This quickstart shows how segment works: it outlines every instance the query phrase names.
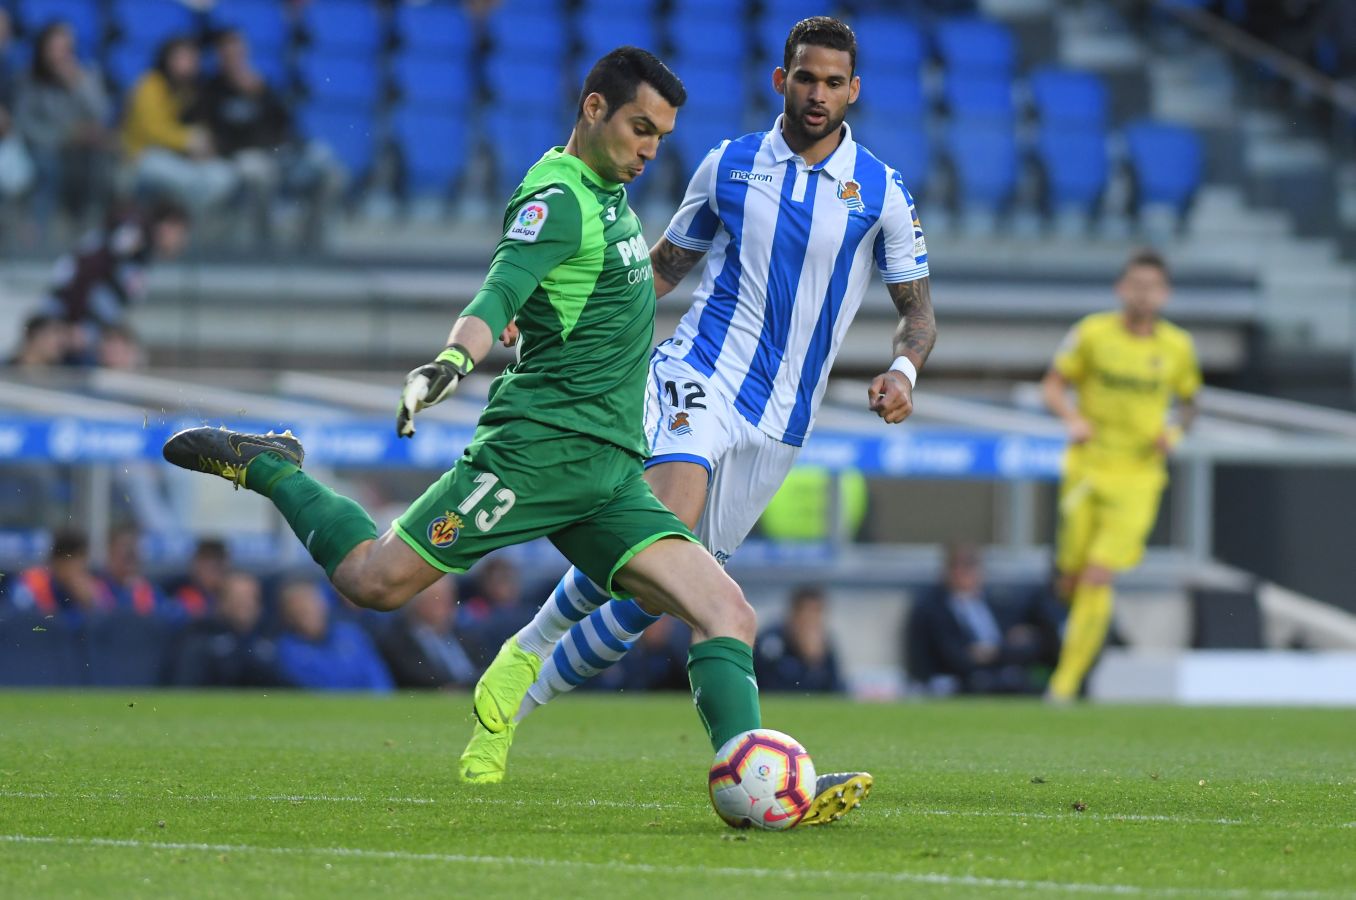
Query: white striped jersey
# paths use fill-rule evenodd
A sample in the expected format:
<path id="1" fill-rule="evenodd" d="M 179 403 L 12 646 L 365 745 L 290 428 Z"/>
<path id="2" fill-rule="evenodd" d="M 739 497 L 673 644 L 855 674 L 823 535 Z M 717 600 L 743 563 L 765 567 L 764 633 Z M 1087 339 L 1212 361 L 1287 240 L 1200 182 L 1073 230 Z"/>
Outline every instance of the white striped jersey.
<path id="1" fill-rule="evenodd" d="M 854 141 L 846 124 L 842 141 L 828 159 L 809 167 L 785 143 L 780 115 L 771 130 L 723 142 L 707 155 L 694 174 L 682 204 L 665 233 L 676 246 L 707 253 L 704 271 L 690 308 L 664 352 L 681 357 L 729 394 L 740 413 L 767 435 L 799 447 L 809 433 L 827 384 L 829 370 L 868 286 L 873 265 L 890 284 L 928 276 L 926 244 L 911 198 L 898 173 Z"/>

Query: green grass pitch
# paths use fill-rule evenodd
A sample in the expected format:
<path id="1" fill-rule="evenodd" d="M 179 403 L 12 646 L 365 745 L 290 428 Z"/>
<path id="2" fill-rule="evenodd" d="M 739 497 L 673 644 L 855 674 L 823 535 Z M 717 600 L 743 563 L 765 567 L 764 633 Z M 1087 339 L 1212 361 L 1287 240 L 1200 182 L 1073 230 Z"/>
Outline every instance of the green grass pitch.
<path id="1" fill-rule="evenodd" d="M 777 834 L 734 832 L 715 818 L 704 791 L 709 750 L 690 702 L 684 696 L 570 697 L 537 713 L 520 730 L 508 783 L 471 789 L 457 783 L 454 763 L 469 730 L 465 695 L 380 698 L 294 694 L 196 694 L 114 691 L 99 693 L 0 693 L 0 897 L 213 896 L 323 897 L 374 896 L 656 897 L 765 895 L 966 897 L 1104 895 L 1286 898 L 1356 896 L 1356 715 L 1347 711 L 1089 707 L 1053 710 L 1034 703 L 856 704 L 829 699 L 766 698 L 765 722 L 804 741 L 822 771 L 865 767 L 878 779 L 869 803 L 840 823 Z"/>

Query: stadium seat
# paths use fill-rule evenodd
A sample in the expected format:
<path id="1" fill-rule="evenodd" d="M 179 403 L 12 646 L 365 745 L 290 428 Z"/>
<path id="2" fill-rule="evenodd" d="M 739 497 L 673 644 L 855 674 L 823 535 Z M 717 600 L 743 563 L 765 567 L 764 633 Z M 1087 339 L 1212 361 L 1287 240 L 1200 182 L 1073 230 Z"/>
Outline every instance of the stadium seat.
<path id="1" fill-rule="evenodd" d="M 85 680 L 83 662 L 76 632 L 65 622 L 38 614 L 6 611 L 0 613 L 0 686 L 68 686 L 81 684 Z"/>
<path id="2" fill-rule="evenodd" d="M 1100 77 L 1092 73 L 1054 67 L 1045 67 L 1031 74 L 1028 80 L 1034 110 L 1042 126 L 1102 130 L 1106 128 L 1108 116 L 1108 101 L 1106 88 Z"/>
<path id="3" fill-rule="evenodd" d="M 695 64 L 708 65 L 714 62 L 728 68 L 731 60 L 741 60 L 747 52 L 747 35 L 740 22 L 730 22 L 718 28 L 712 27 L 710 18 L 706 14 L 674 16 L 668 23 L 668 35 L 670 44 L 674 49 L 674 57 L 678 56 Z M 680 76 L 685 76 L 674 64 L 670 64 Z"/>
<path id="4" fill-rule="evenodd" d="M 1005 77 L 967 74 L 960 71 L 953 71 L 947 75 L 944 86 L 944 97 L 946 105 L 953 119 L 978 120 L 1006 123 L 1012 122 L 1015 117 L 1012 82 Z"/>
<path id="5" fill-rule="evenodd" d="M 407 185 L 413 194 L 441 195 L 462 172 L 466 162 L 467 129 L 463 115 L 430 112 L 426 110 L 405 107 L 398 110 L 393 117 L 392 132 L 406 166 Z"/>
<path id="6" fill-rule="evenodd" d="M 485 20 L 496 54 L 522 62 L 530 60 L 535 63 L 563 60 L 572 42 L 566 19 L 558 13 L 547 11 L 531 12 L 516 9 L 510 14 L 502 5 Z"/>
<path id="7" fill-rule="evenodd" d="M 300 111 L 299 119 L 302 132 L 308 137 L 326 142 L 345 166 L 355 182 L 361 179 L 371 167 L 375 155 L 376 141 L 376 120 L 370 111 L 361 111 L 346 107 L 328 107 L 320 105 L 303 105 Z"/>
<path id="8" fill-rule="evenodd" d="M 85 646 L 89 670 L 89 684 L 96 686 L 149 686 L 159 684 L 164 680 L 170 637 L 170 625 L 161 619 L 124 612 L 90 619 L 85 628 Z"/>
<path id="9" fill-rule="evenodd" d="M 131 45 L 155 47 L 170 37 L 199 33 L 201 24 L 200 16 L 177 0 L 117 0 L 112 6 L 112 21 L 122 42 Z"/>
<path id="10" fill-rule="evenodd" d="M 121 91 L 127 91 L 153 66 L 158 49 L 155 45 L 131 45 L 121 44 L 112 48 L 106 53 L 104 70 L 111 82 Z"/>
<path id="11" fill-rule="evenodd" d="M 939 55 L 948 72 L 963 72 L 974 75 L 984 74 L 1012 78 L 1016 59 L 1014 40 L 1008 29 L 996 21 L 975 17 L 965 17 L 943 21 L 936 27 L 935 38 Z"/>
<path id="12" fill-rule="evenodd" d="M 962 207 L 996 211 L 1010 200 L 1016 187 L 1018 172 L 1018 158 L 1015 134 L 1012 126 L 993 123 L 952 122 L 947 141 L 949 154 L 956 173 L 959 199 Z"/>
<path id="13" fill-rule="evenodd" d="M 1045 203 L 1053 211 L 1074 209 L 1083 212 L 1091 212 L 1106 186 L 1109 175 L 1106 134 L 1098 129 L 1069 130 L 1057 128 L 1044 128 L 1039 135 L 1036 144 L 1036 154 L 1045 176 Z"/>
<path id="14" fill-rule="evenodd" d="M 613 14 L 587 14 L 578 17 L 577 23 L 582 45 L 580 65 L 590 66 L 598 58 L 619 46 L 628 45 L 637 46 L 658 54 L 660 50 L 654 19 L 647 16 Z"/>
<path id="15" fill-rule="evenodd" d="M 748 130 L 743 127 L 743 105 L 719 103 L 686 110 L 671 138 L 665 140 L 677 149 L 680 158 L 684 185 L 691 173 L 709 151 L 723 140 L 738 138 Z"/>
<path id="16" fill-rule="evenodd" d="M 917 197 L 925 192 L 931 176 L 932 158 L 931 146 L 927 133 L 917 121 L 911 122 L 893 113 L 867 113 L 852 119 L 853 138 L 887 165 L 899 171 L 907 189 Z"/>
<path id="17" fill-rule="evenodd" d="M 902 16 L 881 14 L 866 14 L 856 17 L 852 24 L 858 40 L 858 68 L 869 68 L 879 71 L 897 71 L 908 74 L 917 80 L 925 57 L 923 35 L 915 24 Z"/>
<path id="18" fill-rule="evenodd" d="M 485 65 L 487 82 L 494 94 L 496 102 L 514 106 L 555 111 L 565 102 L 563 69 L 561 63 L 555 59 L 524 61 L 511 54 L 495 54 L 488 59 Z M 579 85 L 573 84 L 572 91 Z"/>
<path id="19" fill-rule="evenodd" d="M 407 54 L 450 56 L 469 56 L 474 48 L 477 36 L 475 23 L 465 14 L 459 3 L 430 3 L 419 5 L 406 3 L 399 6 L 395 18 L 395 33 L 400 45 Z"/>
<path id="20" fill-rule="evenodd" d="M 1167 205 L 1181 213 L 1201 183 L 1203 171 L 1203 150 L 1200 138 L 1189 128 L 1163 123 L 1142 121 L 1126 127 L 1124 133 L 1140 206 L 1151 204 Z"/>
<path id="21" fill-rule="evenodd" d="M 70 25 L 76 39 L 76 53 L 83 58 L 88 58 L 100 51 L 104 27 L 100 0 L 42 0 L 24 4 L 22 19 L 28 32 L 32 35 L 51 22 L 63 21 Z"/>
<path id="22" fill-rule="evenodd" d="M 715 19 L 720 19 L 730 15 L 730 0 L 671 0 L 670 7 L 673 14 L 678 17 L 690 17 L 696 19 L 704 19 L 709 22 Z M 737 19 L 743 17 L 736 15 Z"/>
<path id="23" fill-rule="evenodd" d="M 476 90 L 466 58 L 455 54 L 434 56 L 417 55 L 406 53 L 394 58 L 392 65 L 393 80 L 405 105 L 446 109 L 464 109 L 475 104 Z"/>
<path id="24" fill-rule="evenodd" d="M 860 68 L 861 88 L 857 107 L 850 111 L 849 118 L 856 119 L 856 109 L 884 112 L 922 119 L 928 114 L 928 107 L 921 80 L 917 73 L 896 69 L 879 69 L 874 66 Z"/>
<path id="25" fill-rule="evenodd" d="M 344 104 L 368 107 L 374 107 L 383 95 L 382 77 L 377 59 L 347 56 L 333 56 L 311 52 L 302 58 L 299 66 L 302 79 L 311 100 L 328 104 Z"/>
<path id="26" fill-rule="evenodd" d="M 653 19 L 656 15 L 659 4 L 658 0 L 582 0 L 579 11 L 586 16 L 594 15 L 611 16 L 642 16 Z"/>
<path id="27" fill-rule="evenodd" d="M 569 128 L 560 115 L 558 105 L 549 112 L 544 110 L 530 111 L 497 105 L 491 108 L 485 117 L 484 128 L 486 139 L 493 150 L 499 192 L 503 201 L 507 201 L 511 192 L 521 181 L 524 174 L 551 147 L 564 145 L 569 133 Z"/>
<path id="28" fill-rule="evenodd" d="M 275 0 L 231 0 L 227 3 L 218 3 L 212 11 L 210 21 L 215 29 L 229 28 L 238 30 L 245 34 L 256 57 L 275 56 L 280 58 L 286 49 L 291 37 L 292 27 L 286 13 L 285 5 Z"/>
<path id="29" fill-rule="evenodd" d="M 828 14 L 832 11 L 833 3 L 826 3 L 821 0 L 765 0 L 761 5 L 764 20 L 772 19 L 782 22 L 782 43 L 793 24 L 803 19 L 814 16 Z"/>
<path id="30" fill-rule="evenodd" d="M 314 49 L 327 53 L 376 54 L 385 47 L 387 40 L 385 25 L 376 3 L 371 0 L 325 0 L 324 3 L 307 3 L 303 17 L 303 27 Z"/>

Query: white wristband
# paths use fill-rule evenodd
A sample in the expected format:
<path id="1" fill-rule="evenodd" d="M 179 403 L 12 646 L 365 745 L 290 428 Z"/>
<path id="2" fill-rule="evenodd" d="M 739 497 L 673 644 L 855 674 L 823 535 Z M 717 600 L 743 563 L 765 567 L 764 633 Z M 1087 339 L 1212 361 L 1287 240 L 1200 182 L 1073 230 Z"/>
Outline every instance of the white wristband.
<path id="1" fill-rule="evenodd" d="M 917 372 L 916 368 L 910 359 L 904 356 L 898 356 L 891 365 L 889 371 L 898 371 L 906 377 L 912 387 L 916 386 Z"/>

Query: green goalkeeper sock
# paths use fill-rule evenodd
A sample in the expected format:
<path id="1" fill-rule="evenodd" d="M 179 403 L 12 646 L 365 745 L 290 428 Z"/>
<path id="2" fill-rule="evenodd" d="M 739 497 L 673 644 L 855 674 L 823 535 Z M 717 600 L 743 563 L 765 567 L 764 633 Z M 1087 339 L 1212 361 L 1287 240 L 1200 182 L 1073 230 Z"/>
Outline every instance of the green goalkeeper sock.
<path id="1" fill-rule="evenodd" d="M 263 453 L 250 462 L 246 472 L 246 487 L 269 498 L 279 510 L 312 557 L 332 580 L 336 568 L 356 545 L 377 538 L 376 525 L 358 503 L 337 493 L 309 476 L 297 466 L 272 453 Z"/>
<path id="2" fill-rule="evenodd" d="M 715 750 L 737 734 L 762 727 L 758 690 L 754 672 L 752 648 L 742 641 L 728 637 L 717 637 L 692 645 L 688 660 L 688 670 L 695 704 Z"/>

